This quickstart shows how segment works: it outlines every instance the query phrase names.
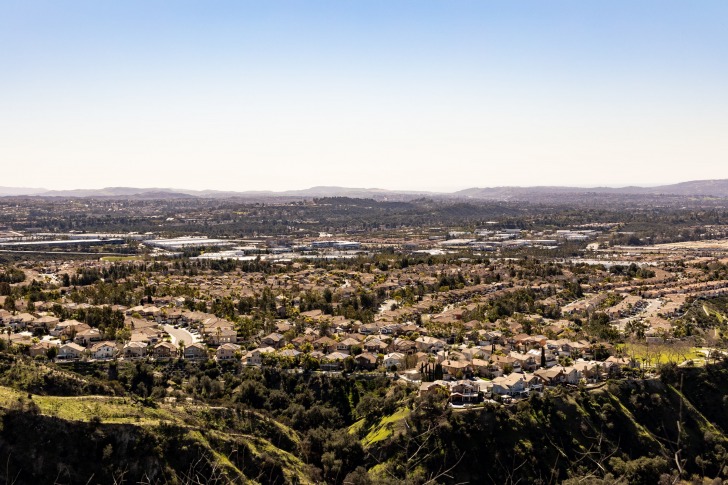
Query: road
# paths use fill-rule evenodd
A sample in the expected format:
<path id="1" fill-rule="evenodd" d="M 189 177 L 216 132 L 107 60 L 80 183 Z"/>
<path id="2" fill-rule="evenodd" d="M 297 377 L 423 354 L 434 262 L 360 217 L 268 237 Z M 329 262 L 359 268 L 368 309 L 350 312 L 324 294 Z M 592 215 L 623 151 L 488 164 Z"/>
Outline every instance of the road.
<path id="1" fill-rule="evenodd" d="M 185 346 L 188 346 L 196 341 L 195 337 L 188 331 L 184 329 L 180 328 L 175 328 L 171 325 L 165 325 L 164 329 L 172 338 L 172 344 L 178 345 L 180 341 L 184 342 Z"/>
<path id="2" fill-rule="evenodd" d="M 32 250 L 8 250 L 0 249 L 0 253 L 10 253 L 33 254 L 39 254 L 58 255 L 60 260 L 64 256 L 71 255 L 75 255 L 95 257 L 104 256 L 130 256 L 132 255 L 119 253 L 103 252 L 94 253 L 88 252 L 54 251 Z"/>
<path id="3" fill-rule="evenodd" d="M 645 299 L 648 303 L 647 307 L 639 311 L 635 314 L 618 320 L 615 324 L 620 331 L 624 331 L 627 323 L 636 320 L 640 318 L 645 318 L 649 317 L 656 316 L 663 304 L 662 300 L 656 299 Z"/>

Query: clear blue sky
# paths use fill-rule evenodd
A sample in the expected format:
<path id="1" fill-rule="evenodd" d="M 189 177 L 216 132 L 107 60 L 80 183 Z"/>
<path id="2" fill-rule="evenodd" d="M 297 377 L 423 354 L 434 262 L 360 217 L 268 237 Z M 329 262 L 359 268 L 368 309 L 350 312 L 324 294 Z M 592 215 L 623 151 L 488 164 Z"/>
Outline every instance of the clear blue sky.
<path id="1" fill-rule="evenodd" d="M 445 0 L 221 1 L 0 0 L 0 185 L 81 188 L 120 186 L 280 190 L 322 185 L 440 190 L 501 185 L 647 185 L 728 176 L 728 1 Z"/>

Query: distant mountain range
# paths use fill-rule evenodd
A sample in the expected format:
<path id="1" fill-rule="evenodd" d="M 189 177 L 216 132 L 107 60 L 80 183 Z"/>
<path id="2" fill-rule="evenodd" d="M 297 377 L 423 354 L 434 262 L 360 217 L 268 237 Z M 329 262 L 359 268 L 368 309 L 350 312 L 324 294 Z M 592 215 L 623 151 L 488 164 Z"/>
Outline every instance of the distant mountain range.
<path id="1" fill-rule="evenodd" d="M 197 190 L 166 188 L 151 188 L 111 187 L 96 189 L 52 190 L 33 188 L 0 187 L 0 196 L 18 196 L 80 198 L 88 197 L 95 198 L 130 198 L 139 199 L 204 198 L 291 198 L 299 199 L 306 198 L 333 197 L 372 198 L 380 199 L 397 198 L 411 198 L 425 196 L 449 196 L 450 194 L 442 194 L 431 192 L 395 191 L 373 188 L 353 188 L 329 186 L 320 186 L 307 189 L 283 191 L 240 191 Z"/>
<path id="2" fill-rule="evenodd" d="M 451 194 L 457 197 L 494 200 L 522 199 L 538 195 L 577 195 L 596 194 L 619 195 L 663 195 L 686 196 L 715 197 L 728 197 L 728 178 L 718 180 L 704 180 L 684 182 L 676 184 L 651 187 L 628 186 L 619 188 L 605 187 L 593 187 L 589 188 L 554 186 L 510 187 L 470 188 Z"/>
<path id="3" fill-rule="evenodd" d="M 691 181 L 676 184 L 651 187 L 630 186 L 618 188 L 604 187 L 574 187 L 552 186 L 517 187 L 513 186 L 477 188 L 471 188 L 450 193 L 421 191 L 401 191 L 372 188 L 353 188 L 330 186 L 320 186 L 301 190 L 277 191 L 240 191 L 195 190 L 164 188 L 109 187 L 101 189 L 52 190 L 30 188 L 0 187 L 0 196 L 123 198 L 144 199 L 199 198 L 247 198 L 245 199 L 342 197 L 363 198 L 371 198 L 379 200 L 404 200 L 422 197 L 500 201 L 539 200 L 562 196 L 582 196 L 593 194 L 618 196 L 623 195 L 702 197 L 728 197 L 728 179 Z"/>

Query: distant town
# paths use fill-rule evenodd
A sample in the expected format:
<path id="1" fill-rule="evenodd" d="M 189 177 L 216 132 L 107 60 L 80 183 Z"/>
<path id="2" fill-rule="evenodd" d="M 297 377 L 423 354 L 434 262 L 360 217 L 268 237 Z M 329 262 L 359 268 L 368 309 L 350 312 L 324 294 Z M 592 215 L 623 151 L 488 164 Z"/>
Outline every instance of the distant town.
<path id="1" fill-rule="evenodd" d="M 357 231 L 356 241 L 345 233 L 292 234 L 240 239 L 192 234 L 166 238 L 164 232 L 49 232 L 36 228 L 6 226 L 0 233 L 0 249 L 14 255 L 43 254 L 44 262 L 24 261 L 12 267 L 19 280 L 6 294 L 0 321 L 9 331 L 2 337 L 31 356 L 53 355 L 55 361 L 134 359 L 238 360 L 247 365 L 281 364 L 291 368 L 392 373 L 412 383 L 426 382 L 433 372 L 423 374 L 423 369 L 436 369 L 439 378 L 421 386 L 424 393 L 436 386 L 452 387 L 452 400 L 462 405 L 463 386 L 467 387 L 467 404 L 488 397 L 522 397 L 547 385 L 595 383 L 626 368 L 652 371 L 662 358 L 651 354 L 691 341 L 679 365 L 695 364 L 710 358 L 718 334 L 685 330 L 684 314 L 696 299 L 722 296 L 728 287 L 720 272 L 699 269 L 708 262 L 723 268 L 728 228 L 719 225 L 701 226 L 697 242 L 645 244 L 619 222 L 595 222 L 559 228 L 516 228 L 497 220 L 486 220 L 473 229 L 455 226 Z M 125 286 L 136 280 L 129 293 L 102 303 L 84 296 L 83 288 L 101 283 L 115 285 L 116 268 L 123 268 Z M 571 256 L 538 258 L 502 256 L 530 250 L 546 255 L 568 245 L 583 248 Z M 95 322 L 87 315 L 112 314 L 116 322 Z M 159 219 L 166 223 L 189 220 L 185 213 Z M 612 244 L 614 236 L 635 240 L 640 245 Z M 96 260 L 73 261 L 73 255 L 96 255 Z M 268 293 L 270 309 L 262 309 L 260 298 Z M 230 269 L 222 274 L 215 267 L 223 263 Z M 526 302 L 511 303 L 514 298 L 525 298 Z M 600 327 L 589 331 L 598 318 Z"/>
<path id="2" fill-rule="evenodd" d="M 650 200 L 626 212 L 622 204 L 574 212 L 568 203 L 557 205 L 438 201 L 389 202 L 340 197 L 268 203 L 148 200 L 78 198 L 17 200 L 0 198 L 0 329 L 0 348 L 13 363 L 0 378 L 8 404 L 27 390 L 41 415 L 66 416 L 61 396 L 105 396 L 92 414 L 80 410 L 74 419 L 129 423 L 128 418 L 111 410 L 129 396 L 138 403 L 127 410 L 143 422 L 212 425 L 198 410 L 218 406 L 273 420 L 298 440 L 312 440 L 318 425 L 363 451 L 355 466 L 341 464 L 345 476 L 358 470 L 375 481 L 374 457 L 405 436 L 426 405 L 452 413 L 489 413 L 494 408 L 517 410 L 572 393 L 616 396 L 624 383 L 652 382 L 682 371 L 709 369 L 725 361 L 728 350 L 728 230 L 723 209 L 662 206 Z M 311 479 L 282 449 L 275 456 L 280 475 Z M 322 455 L 308 457 L 325 481 L 336 482 Z M 339 389 L 311 400 L 307 393 L 322 385 Z M 230 432 L 249 421 L 237 419 L 219 429 Z M 311 414 L 315 410 L 329 416 L 330 425 Z M 263 457 L 251 451 L 253 462 Z"/>

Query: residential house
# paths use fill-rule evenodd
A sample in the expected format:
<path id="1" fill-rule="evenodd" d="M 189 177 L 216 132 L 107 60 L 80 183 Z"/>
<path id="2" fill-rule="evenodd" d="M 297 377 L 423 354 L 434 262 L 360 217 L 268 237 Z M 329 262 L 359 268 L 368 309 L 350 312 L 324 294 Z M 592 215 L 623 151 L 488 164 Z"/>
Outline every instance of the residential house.
<path id="1" fill-rule="evenodd" d="M 12 345 L 13 346 L 19 347 L 23 350 L 29 349 L 34 343 L 31 336 L 24 333 L 12 333 L 9 335 L 4 333 L 0 333 L 0 339 L 5 340 L 8 347 Z"/>
<path id="2" fill-rule="evenodd" d="M 561 351 L 560 355 L 568 355 L 574 357 L 578 357 L 582 355 L 585 350 L 590 348 L 592 346 L 587 342 L 578 342 L 568 341 L 561 345 Z"/>
<path id="3" fill-rule="evenodd" d="M 295 359 L 302 353 L 297 350 L 289 348 L 286 349 L 282 350 L 281 349 L 278 353 L 279 356 L 289 358 L 291 358 Z"/>
<path id="4" fill-rule="evenodd" d="M 364 350 L 377 354 L 386 352 L 389 348 L 388 344 L 377 338 L 372 338 L 364 342 Z"/>
<path id="5" fill-rule="evenodd" d="M 484 330 L 480 330 L 479 334 L 485 341 L 489 345 L 504 345 L 506 342 L 504 335 L 501 331 L 493 330 L 488 331 Z"/>
<path id="6" fill-rule="evenodd" d="M 74 337 L 78 332 L 91 328 L 91 327 L 86 324 L 79 322 L 76 320 L 71 319 L 60 322 L 49 332 L 51 336 L 57 337 L 61 337 L 63 335 L 70 337 Z"/>
<path id="7" fill-rule="evenodd" d="M 576 369 L 580 376 L 588 381 L 593 382 L 598 380 L 600 372 L 604 370 L 602 367 L 602 363 L 598 362 L 590 361 L 578 361 L 573 364 L 574 369 Z"/>
<path id="8" fill-rule="evenodd" d="M 314 349 L 319 350 L 323 352 L 328 353 L 336 350 L 337 341 L 327 336 L 325 336 L 313 341 L 313 345 Z"/>
<path id="9" fill-rule="evenodd" d="M 492 393 L 498 395 L 516 396 L 524 394 L 526 391 L 526 384 L 523 375 L 515 373 L 505 376 L 496 378 L 492 380 Z"/>
<path id="10" fill-rule="evenodd" d="M 83 355 L 85 348 L 77 344 L 73 343 L 67 343 L 60 346 L 59 351 L 57 358 L 63 360 L 76 360 L 80 359 Z"/>
<path id="11" fill-rule="evenodd" d="M 230 343 L 224 343 L 217 348 L 215 357 L 217 361 L 227 361 L 232 360 L 236 358 L 235 354 L 240 350 L 240 346 L 236 344 Z"/>
<path id="12" fill-rule="evenodd" d="M 565 381 L 565 377 L 564 368 L 561 366 L 553 366 L 555 367 L 540 369 L 535 371 L 534 374 L 540 378 L 544 384 L 550 386 L 554 386 L 562 383 Z"/>
<path id="13" fill-rule="evenodd" d="M 466 359 L 470 361 L 476 358 L 481 359 L 486 359 L 490 356 L 490 352 L 488 352 L 481 348 L 477 347 L 465 347 L 460 350 L 460 353 L 464 355 Z"/>
<path id="14" fill-rule="evenodd" d="M 271 347 L 265 347 L 261 348 L 254 349 L 244 354 L 242 358 L 243 363 L 247 365 L 253 365 L 258 366 L 262 365 L 264 355 L 269 353 L 273 353 L 276 351 Z"/>
<path id="15" fill-rule="evenodd" d="M 420 332 L 422 329 L 416 325 L 411 323 L 407 324 L 405 324 L 398 327 L 395 331 L 396 335 L 407 335 L 416 332 Z"/>
<path id="16" fill-rule="evenodd" d="M 155 316 L 155 321 L 161 324 L 178 325 L 186 323 L 183 312 L 178 308 L 171 309 L 163 309 L 160 313 Z"/>
<path id="17" fill-rule="evenodd" d="M 100 331 L 95 328 L 91 328 L 77 332 L 73 340 L 76 343 L 80 345 L 87 346 L 92 342 L 98 342 L 102 340 L 102 336 Z"/>
<path id="18" fill-rule="evenodd" d="M 436 353 L 443 350 L 445 346 L 445 342 L 441 340 L 434 337 L 426 336 L 421 336 L 416 339 L 415 342 L 417 349 L 425 352 Z"/>
<path id="19" fill-rule="evenodd" d="M 369 335 L 377 334 L 379 331 L 379 327 L 377 324 L 371 323 L 367 323 L 369 324 L 364 324 L 360 325 L 358 330 L 360 334 Z M 385 333 L 383 328 L 381 333 Z"/>
<path id="20" fill-rule="evenodd" d="M 35 319 L 32 323 L 33 328 L 38 329 L 42 329 L 46 333 L 50 332 L 59 323 L 59 319 L 54 316 L 47 315 Z"/>
<path id="21" fill-rule="evenodd" d="M 528 354 L 533 356 L 539 367 L 541 367 L 542 362 L 542 357 L 547 368 L 552 367 L 558 363 L 557 358 L 551 350 L 547 350 L 545 346 L 540 349 L 533 349 L 528 351 Z"/>
<path id="22" fill-rule="evenodd" d="M 417 352 L 417 347 L 416 343 L 410 340 L 401 338 L 396 338 L 394 342 L 394 350 L 406 354 L 413 354 Z"/>
<path id="23" fill-rule="evenodd" d="M 212 345 L 221 345 L 227 343 L 233 343 L 237 342 L 237 332 L 232 328 L 219 327 L 210 333 L 207 333 L 206 336 L 207 341 Z"/>
<path id="24" fill-rule="evenodd" d="M 233 322 L 219 318 L 213 315 L 202 321 L 202 332 L 205 336 L 205 340 L 212 345 L 219 345 L 238 342 L 238 335 L 236 331 Z"/>
<path id="25" fill-rule="evenodd" d="M 622 368 L 625 367 L 635 368 L 638 367 L 638 363 L 636 361 L 626 357 L 609 356 L 604 363 L 606 368 L 610 374 L 616 374 L 620 373 Z"/>
<path id="26" fill-rule="evenodd" d="M 203 343 L 199 342 L 195 342 L 184 347 L 183 355 L 184 359 L 189 360 L 207 360 L 208 358 L 207 347 Z"/>
<path id="27" fill-rule="evenodd" d="M 450 401 L 454 403 L 470 403 L 477 402 L 479 398 L 480 387 L 474 381 L 464 380 L 460 380 L 450 385 Z"/>
<path id="28" fill-rule="evenodd" d="M 129 308 L 124 313 L 128 316 L 135 315 L 133 314 L 141 315 L 143 311 L 144 307 L 142 305 L 139 305 Z"/>
<path id="29" fill-rule="evenodd" d="M 546 369 L 540 369 L 534 372 L 534 374 L 541 378 L 544 384 L 552 386 L 559 384 L 578 384 L 581 377 L 581 375 L 578 370 L 573 367 L 554 366 L 554 367 Z"/>
<path id="30" fill-rule="evenodd" d="M 564 381 L 565 383 L 574 385 L 578 384 L 582 377 L 581 373 L 573 366 L 569 366 L 564 368 Z"/>
<path id="31" fill-rule="evenodd" d="M 279 333 L 274 332 L 266 336 L 261 339 L 261 345 L 275 348 L 276 349 L 281 348 L 285 343 L 285 339 L 283 335 Z"/>
<path id="32" fill-rule="evenodd" d="M 354 357 L 354 361 L 358 367 L 368 370 L 374 370 L 377 366 L 378 359 L 376 355 L 369 352 L 364 352 Z"/>
<path id="33" fill-rule="evenodd" d="M 381 335 L 393 335 L 397 334 L 402 325 L 393 323 L 389 324 L 387 324 L 382 326 L 379 331 Z M 360 332 L 363 333 L 365 332 Z"/>
<path id="34" fill-rule="evenodd" d="M 464 376 L 470 372 L 470 366 L 469 362 L 462 360 L 452 360 L 448 359 L 441 362 L 443 371 L 453 378 L 460 379 Z"/>
<path id="35" fill-rule="evenodd" d="M 543 383 L 542 379 L 538 376 L 534 374 L 528 373 L 524 373 L 523 377 L 526 389 L 529 391 L 539 391 L 539 392 L 543 390 Z"/>
<path id="36" fill-rule="evenodd" d="M 490 361 L 501 369 L 503 373 L 514 372 L 518 373 L 522 372 L 521 365 L 520 361 L 513 358 L 514 357 L 491 354 Z"/>
<path id="37" fill-rule="evenodd" d="M 399 371 L 403 370 L 405 366 L 405 354 L 397 352 L 393 352 L 385 355 L 383 360 L 383 364 L 386 370 L 391 370 L 394 366 Z"/>
<path id="38" fill-rule="evenodd" d="M 491 378 L 495 377 L 499 377 L 503 375 L 502 369 L 493 363 L 487 360 L 481 359 L 473 359 L 470 363 L 472 369 L 474 373 L 480 376 L 485 377 Z"/>
<path id="39" fill-rule="evenodd" d="M 34 358 L 39 356 L 46 357 L 48 353 L 51 348 L 58 348 L 57 344 L 47 341 L 43 340 L 35 344 L 30 347 L 29 352 L 30 356 Z"/>
<path id="40" fill-rule="evenodd" d="M 310 343 L 313 348 L 313 341 L 315 340 L 315 336 L 303 334 L 305 335 L 300 335 L 296 337 L 291 340 L 291 344 L 293 344 L 295 348 L 300 349 L 304 344 Z"/>
<path id="41" fill-rule="evenodd" d="M 422 382 L 419 389 L 420 393 L 420 397 L 433 394 L 442 393 L 449 393 L 450 389 L 446 381 L 441 380 L 437 380 L 433 382 Z"/>
<path id="42" fill-rule="evenodd" d="M 12 313 L 4 309 L 0 309 L 0 325 L 4 326 L 9 324 L 10 318 L 12 317 Z"/>
<path id="43" fill-rule="evenodd" d="M 338 352 L 347 353 L 347 354 L 351 353 L 352 347 L 357 346 L 361 346 L 360 342 L 353 338 L 349 337 L 337 343 L 336 348 Z"/>
<path id="44" fill-rule="evenodd" d="M 155 306 L 146 306 L 148 307 L 143 307 L 140 313 L 145 317 L 151 319 L 155 319 L 162 315 L 162 310 L 159 308 Z"/>
<path id="45" fill-rule="evenodd" d="M 162 341 L 153 346 L 152 354 L 154 358 L 161 360 L 166 359 L 170 359 L 176 357 L 178 350 L 177 346 L 167 341 Z"/>
<path id="46" fill-rule="evenodd" d="M 539 368 L 540 364 L 532 354 L 527 353 L 523 354 L 516 352 L 510 352 L 508 356 L 519 362 L 522 371 L 533 371 Z"/>
<path id="47" fill-rule="evenodd" d="M 123 348 L 123 357 L 126 359 L 135 359 L 145 357 L 147 349 L 147 344 L 143 342 L 136 341 L 132 341 L 125 344 Z"/>
<path id="48" fill-rule="evenodd" d="M 167 334 L 162 330 L 154 326 L 151 326 L 132 331 L 132 340 L 144 341 L 148 342 L 153 345 L 162 341 Z"/>
<path id="49" fill-rule="evenodd" d="M 327 371 L 337 371 L 343 369 L 343 361 L 350 356 L 341 352 L 333 352 L 326 355 L 323 360 L 321 364 L 321 369 Z"/>
<path id="50" fill-rule="evenodd" d="M 94 359 L 99 360 L 104 360 L 114 358 L 118 352 L 118 348 L 114 342 L 104 341 L 106 342 L 100 342 L 92 345 L 89 349 L 90 356 Z"/>
<path id="51" fill-rule="evenodd" d="M 126 317 L 124 321 L 124 326 L 132 331 L 139 330 L 150 327 L 155 327 L 158 325 L 154 322 L 134 317 Z"/>
<path id="52" fill-rule="evenodd" d="M 15 331 L 25 329 L 32 325 L 35 320 L 34 316 L 28 313 L 19 313 L 21 314 L 12 315 L 9 320 L 9 326 Z"/>
<path id="53" fill-rule="evenodd" d="M 282 334 L 292 329 L 294 327 L 293 326 L 290 322 L 286 321 L 280 321 L 275 323 L 276 332 Z"/>
<path id="54" fill-rule="evenodd" d="M 417 369 L 413 368 L 414 369 L 409 369 L 405 370 L 399 374 L 402 376 L 406 379 L 412 381 L 420 381 L 422 380 L 422 376 L 421 372 Z"/>
<path id="55" fill-rule="evenodd" d="M 320 310 L 312 310 L 304 312 L 300 313 L 301 317 L 302 317 L 314 320 L 317 320 L 324 316 L 323 312 Z"/>

